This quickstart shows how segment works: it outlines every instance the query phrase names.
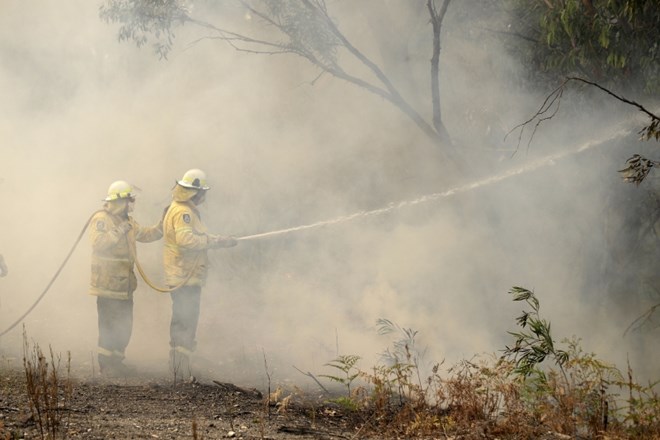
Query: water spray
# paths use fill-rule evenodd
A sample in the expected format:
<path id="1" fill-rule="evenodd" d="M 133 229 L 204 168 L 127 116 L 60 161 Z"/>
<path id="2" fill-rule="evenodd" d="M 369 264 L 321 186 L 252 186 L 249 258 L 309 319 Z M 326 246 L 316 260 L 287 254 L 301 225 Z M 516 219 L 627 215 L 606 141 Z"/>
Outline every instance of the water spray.
<path id="1" fill-rule="evenodd" d="M 235 240 L 244 241 L 259 239 L 330 225 L 348 222 L 355 219 L 384 214 L 406 207 L 434 201 L 497 183 L 515 176 L 527 173 L 550 165 L 569 156 L 581 153 L 591 148 L 625 136 L 631 133 L 631 129 L 620 129 L 604 139 L 590 141 L 585 143 L 574 150 L 562 152 L 534 161 L 520 167 L 509 170 L 505 172 L 470 183 L 452 188 L 445 191 L 421 196 L 412 200 L 403 201 L 398 203 L 391 203 L 382 208 L 366 211 L 362 211 L 328 220 L 289 228 L 239 237 Z"/>

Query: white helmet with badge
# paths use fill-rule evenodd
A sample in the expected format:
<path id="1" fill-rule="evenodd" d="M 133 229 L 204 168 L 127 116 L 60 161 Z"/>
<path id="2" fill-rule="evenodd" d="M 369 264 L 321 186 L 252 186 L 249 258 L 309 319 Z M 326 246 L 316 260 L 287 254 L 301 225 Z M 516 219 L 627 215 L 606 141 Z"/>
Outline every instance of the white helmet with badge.
<path id="1" fill-rule="evenodd" d="M 207 185 L 207 180 L 205 172 L 199 169 L 189 169 L 184 175 L 181 180 L 176 182 L 181 186 L 187 188 L 202 190 L 206 191 L 211 188 Z"/>

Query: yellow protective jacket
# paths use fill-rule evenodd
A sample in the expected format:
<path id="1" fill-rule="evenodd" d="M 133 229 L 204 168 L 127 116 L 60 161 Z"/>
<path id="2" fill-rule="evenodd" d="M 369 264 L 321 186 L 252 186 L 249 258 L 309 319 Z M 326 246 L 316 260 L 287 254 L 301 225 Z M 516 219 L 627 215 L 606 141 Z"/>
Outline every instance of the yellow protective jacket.
<path id="1" fill-rule="evenodd" d="M 142 227 L 133 219 L 129 216 L 127 218 L 112 212 L 112 206 L 107 202 L 102 210 L 97 212 L 90 222 L 90 239 L 92 247 L 91 281 L 89 294 L 93 295 L 117 299 L 130 299 L 137 286 L 137 281 L 134 271 L 134 257 L 129 247 L 135 248 L 135 241 L 150 242 L 160 239 L 163 235 L 161 223 L 151 227 Z M 118 226 L 126 220 L 130 222 L 132 227 L 126 234 L 122 233 Z"/>
<path id="2" fill-rule="evenodd" d="M 207 274 L 208 258 L 207 251 L 210 247 L 210 238 L 207 232 L 207 228 L 202 222 L 198 211 L 194 203 L 190 200 L 197 190 L 188 190 L 177 185 L 173 193 L 173 200 L 166 212 L 163 221 L 163 231 L 165 243 L 164 250 L 164 263 L 165 281 L 168 286 L 204 286 Z"/>

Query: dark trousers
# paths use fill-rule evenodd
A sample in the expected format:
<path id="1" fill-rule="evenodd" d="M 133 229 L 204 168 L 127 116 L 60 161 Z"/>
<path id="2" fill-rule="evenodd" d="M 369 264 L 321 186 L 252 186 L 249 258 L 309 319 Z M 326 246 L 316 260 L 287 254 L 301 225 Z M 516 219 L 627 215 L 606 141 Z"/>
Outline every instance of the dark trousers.
<path id="1" fill-rule="evenodd" d="M 171 292 L 172 304 L 172 315 L 170 327 L 170 345 L 172 349 L 178 350 L 183 349 L 191 352 L 195 350 L 196 342 L 195 341 L 200 309 L 201 286 L 185 286 Z"/>
<path id="2" fill-rule="evenodd" d="M 121 300 L 102 297 L 97 297 L 98 327 L 99 336 L 98 343 L 100 351 L 106 352 L 111 352 L 110 356 L 114 356 L 123 359 L 124 353 L 130 339 L 132 333 L 133 317 L 133 298 L 125 300 Z M 103 355 L 108 358 L 108 353 Z"/>

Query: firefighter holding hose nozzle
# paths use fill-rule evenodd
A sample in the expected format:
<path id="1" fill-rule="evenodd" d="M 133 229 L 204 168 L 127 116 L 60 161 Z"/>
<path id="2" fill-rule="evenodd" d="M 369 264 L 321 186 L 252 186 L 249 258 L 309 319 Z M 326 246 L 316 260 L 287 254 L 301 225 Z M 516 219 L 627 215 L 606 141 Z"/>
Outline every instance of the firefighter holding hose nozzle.
<path id="1" fill-rule="evenodd" d="M 172 311 L 170 327 L 170 346 L 169 365 L 172 373 L 192 376 L 190 359 L 196 347 L 196 334 L 200 310 L 201 290 L 205 283 L 207 273 L 208 259 L 207 250 L 217 248 L 236 247 L 237 239 L 210 234 L 201 219 L 198 206 L 203 203 L 208 189 L 206 175 L 201 169 L 191 169 L 186 172 L 181 179 L 177 181 L 172 191 L 172 201 L 167 209 L 163 219 L 164 247 L 164 267 L 166 284 L 171 287 Z"/>
<path id="2" fill-rule="evenodd" d="M 116 181 L 111 184 L 104 202 L 103 209 L 94 214 L 90 222 L 90 230 L 89 234 L 92 247 L 91 282 L 89 293 L 97 297 L 98 326 L 98 360 L 102 375 L 111 376 L 131 374 L 131 369 L 124 364 L 125 350 L 132 334 L 133 318 L 133 294 L 137 286 L 137 279 L 134 272 L 135 258 L 135 242 L 153 242 L 163 237 L 162 222 L 150 227 L 141 227 L 129 214 L 133 209 L 135 199 L 131 185 L 125 181 Z"/>

